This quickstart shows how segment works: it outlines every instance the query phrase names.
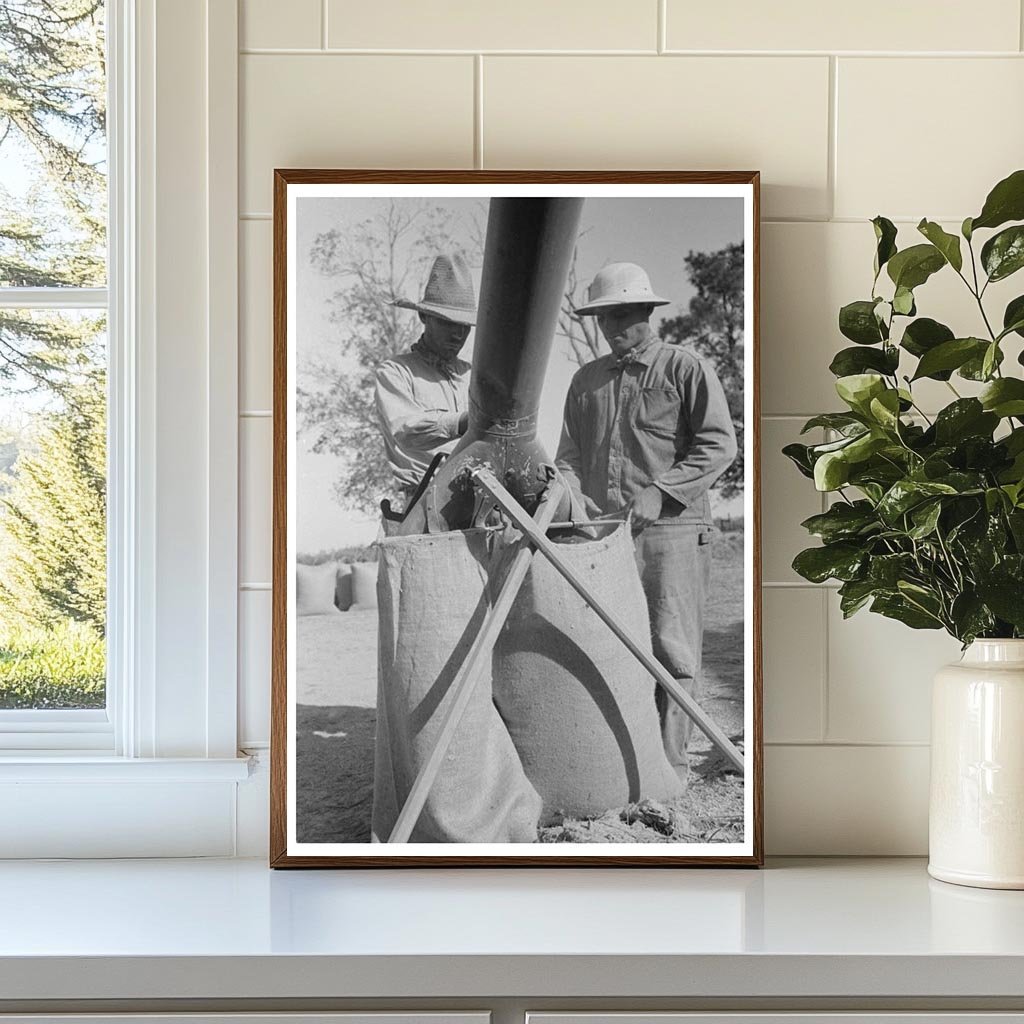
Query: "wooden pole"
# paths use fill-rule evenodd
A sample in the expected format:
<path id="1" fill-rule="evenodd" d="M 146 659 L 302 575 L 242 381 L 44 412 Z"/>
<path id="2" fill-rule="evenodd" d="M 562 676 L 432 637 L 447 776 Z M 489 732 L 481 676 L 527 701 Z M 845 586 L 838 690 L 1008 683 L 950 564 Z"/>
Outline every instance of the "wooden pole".
<path id="1" fill-rule="evenodd" d="M 615 634 L 662 687 L 674 702 L 679 705 L 709 739 L 743 775 L 744 771 L 743 756 L 723 732 L 652 654 L 641 646 L 604 606 L 587 585 L 563 559 L 557 548 L 546 536 L 487 468 L 479 468 L 472 475 L 476 483 L 482 487 L 513 522 Z"/>
<path id="2" fill-rule="evenodd" d="M 534 552 L 528 537 L 524 536 L 521 547 L 514 556 L 499 593 L 451 686 L 454 697 L 433 747 L 410 791 L 388 839 L 388 844 L 407 842 L 418 819 L 458 726 L 468 706 L 469 700 L 491 653 L 528 571 Z M 564 485 L 556 478 L 549 485 L 537 509 L 535 520 L 527 518 L 542 538 L 552 519 L 565 492 Z"/>

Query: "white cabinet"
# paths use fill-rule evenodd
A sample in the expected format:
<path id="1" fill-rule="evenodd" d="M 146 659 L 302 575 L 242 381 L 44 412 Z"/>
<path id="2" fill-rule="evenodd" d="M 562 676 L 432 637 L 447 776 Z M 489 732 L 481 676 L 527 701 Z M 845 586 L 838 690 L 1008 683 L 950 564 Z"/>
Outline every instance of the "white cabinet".
<path id="1" fill-rule="evenodd" d="M 357 1012 L 299 1013 L 202 1013 L 126 1014 L 107 1013 L 99 1014 L 52 1014 L 12 1015 L 0 1014 L 0 1024 L 490 1024 L 490 1012 L 382 1012 L 362 1011 Z"/>
<path id="2" fill-rule="evenodd" d="M 931 1012 L 927 1013 L 847 1012 L 787 1012 L 765 1013 L 752 1012 L 740 1013 L 702 1012 L 698 1013 L 672 1012 L 631 1013 L 625 1012 L 593 1013 L 561 1013 L 539 1012 L 526 1014 L 526 1024 L 1024 1024 L 1024 1014 L 1010 1013 Z"/>

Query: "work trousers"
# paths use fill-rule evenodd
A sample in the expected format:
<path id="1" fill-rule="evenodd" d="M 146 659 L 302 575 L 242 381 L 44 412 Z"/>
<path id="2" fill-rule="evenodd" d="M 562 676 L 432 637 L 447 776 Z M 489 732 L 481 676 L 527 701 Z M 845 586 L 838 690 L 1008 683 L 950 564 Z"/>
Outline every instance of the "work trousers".
<path id="1" fill-rule="evenodd" d="M 701 696 L 701 663 L 705 605 L 710 581 L 713 528 L 707 524 L 683 523 L 661 520 L 646 529 L 635 538 L 636 560 L 648 606 L 654 655 L 690 695 L 699 700 Z M 669 761 L 681 776 L 686 774 L 688 762 L 687 747 L 693 727 L 691 718 L 657 684 L 655 697 L 660 719 L 663 745 Z"/>

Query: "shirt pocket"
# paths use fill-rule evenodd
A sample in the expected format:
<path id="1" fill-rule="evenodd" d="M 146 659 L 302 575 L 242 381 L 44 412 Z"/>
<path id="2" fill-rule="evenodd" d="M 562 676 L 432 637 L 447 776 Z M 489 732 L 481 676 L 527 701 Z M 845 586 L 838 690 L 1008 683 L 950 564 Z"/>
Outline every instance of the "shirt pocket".
<path id="1" fill-rule="evenodd" d="M 638 400 L 636 419 L 637 427 L 645 432 L 666 440 L 675 440 L 678 432 L 681 406 L 681 398 L 677 391 L 669 388 L 648 387 L 641 389 Z"/>

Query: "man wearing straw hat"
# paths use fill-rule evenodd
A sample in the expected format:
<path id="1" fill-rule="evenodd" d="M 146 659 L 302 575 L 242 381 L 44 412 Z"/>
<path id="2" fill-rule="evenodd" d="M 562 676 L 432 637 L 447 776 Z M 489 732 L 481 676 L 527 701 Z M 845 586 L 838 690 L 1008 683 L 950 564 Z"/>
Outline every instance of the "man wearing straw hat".
<path id="1" fill-rule="evenodd" d="M 471 365 L 458 357 L 476 320 L 476 300 L 469 268 L 460 254 L 438 256 L 433 264 L 420 302 L 398 299 L 392 304 L 417 311 L 424 331 L 409 351 L 385 360 L 376 371 L 375 401 L 388 461 L 404 497 L 410 497 L 437 453 L 450 451 L 468 426 L 468 390 Z"/>
<path id="2" fill-rule="evenodd" d="M 600 515 L 629 510 L 635 535 L 636 557 L 648 605 L 654 654 L 691 695 L 699 698 L 704 606 L 710 577 L 712 521 L 708 490 L 734 459 L 738 445 L 724 391 L 714 370 L 690 349 L 664 343 L 653 334 L 649 321 L 654 308 L 670 302 L 654 293 L 646 271 L 633 263 L 613 263 L 600 270 L 588 290 L 588 302 L 575 311 L 579 316 L 594 316 L 612 351 L 576 371 L 567 395 L 557 465 L 590 514 Z M 687 746 L 693 722 L 658 686 L 656 694 L 666 755 L 683 779 L 688 771 Z"/>

